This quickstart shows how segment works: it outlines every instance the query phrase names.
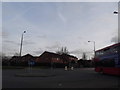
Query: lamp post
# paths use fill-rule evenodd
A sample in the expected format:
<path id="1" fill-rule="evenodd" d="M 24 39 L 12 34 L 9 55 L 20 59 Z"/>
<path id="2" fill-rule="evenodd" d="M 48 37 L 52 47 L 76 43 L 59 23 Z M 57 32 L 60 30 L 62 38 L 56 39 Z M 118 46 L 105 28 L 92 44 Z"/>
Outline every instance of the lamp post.
<path id="1" fill-rule="evenodd" d="M 26 33 L 26 32 L 25 30 L 22 34 L 20 47 L 20 58 L 21 56 L 22 50 L 23 38 L 24 33 Z"/>
<path id="2" fill-rule="evenodd" d="M 87 41 L 89 42 L 93 42 L 94 46 L 94 58 L 96 54 L 95 51 L 95 41 Z"/>
<path id="3" fill-rule="evenodd" d="M 115 14 L 119 15 L 120 14 L 119 11 L 114 11 L 113 14 Z M 120 27 L 119 24 L 120 18 L 118 16 L 118 32 Z M 118 37 L 118 42 L 120 42 L 119 36 Z M 118 34 L 119 35 L 119 31 Z"/>
<path id="4" fill-rule="evenodd" d="M 115 11 L 112 13 L 117 14 L 118 14 L 118 11 Z"/>

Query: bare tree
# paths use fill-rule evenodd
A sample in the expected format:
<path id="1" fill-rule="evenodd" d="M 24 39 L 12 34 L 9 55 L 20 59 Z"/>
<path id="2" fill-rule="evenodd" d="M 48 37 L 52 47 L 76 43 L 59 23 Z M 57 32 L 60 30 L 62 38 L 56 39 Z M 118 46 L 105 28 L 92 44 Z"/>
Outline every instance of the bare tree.
<path id="1" fill-rule="evenodd" d="M 87 56 L 85 52 L 83 52 L 82 60 L 83 58 L 83 60 L 87 60 Z"/>
<path id="2" fill-rule="evenodd" d="M 59 52 L 58 50 L 56 53 L 61 55 L 62 54 L 69 54 L 69 52 L 67 48 L 68 47 L 62 47 Z"/>
<path id="3" fill-rule="evenodd" d="M 14 56 L 19 56 L 19 53 L 15 53 Z"/>
<path id="4" fill-rule="evenodd" d="M 9 63 L 10 57 L 6 56 L 6 54 L 4 53 L 2 53 L 2 59 L 1 57 L 2 61 L 2 65 L 10 65 L 10 61 Z M 0 54 L 0 56 L 1 56 L 1 55 Z"/>

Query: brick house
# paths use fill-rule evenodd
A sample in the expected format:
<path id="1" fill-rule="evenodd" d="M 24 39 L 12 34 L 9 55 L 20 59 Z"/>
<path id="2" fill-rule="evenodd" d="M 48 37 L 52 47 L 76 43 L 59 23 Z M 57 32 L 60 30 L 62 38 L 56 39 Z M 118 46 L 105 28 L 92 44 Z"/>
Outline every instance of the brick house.
<path id="1" fill-rule="evenodd" d="M 78 58 L 77 60 L 77 57 L 70 55 L 64 54 L 60 54 L 62 55 L 55 53 L 46 51 L 42 53 L 39 57 L 30 55 L 31 54 L 27 54 L 21 57 L 17 56 L 13 56 L 10 61 L 11 65 L 18 65 L 27 66 L 29 61 L 34 61 L 35 63 L 35 65 L 40 66 L 38 65 L 52 66 L 50 65 L 57 67 L 62 67 L 60 66 L 65 67 L 63 66 L 70 64 L 68 63 L 77 62 Z"/>
<path id="2" fill-rule="evenodd" d="M 13 56 L 10 61 L 11 65 L 17 65 L 15 64 L 20 65 L 26 66 L 27 64 L 28 66 L 28 61 L 34 61 L 34 63 L 37 57 L 35 57 L 29 54 L 27 54 L 21 57 L 19 56 Z"/>
<path id="3" fill-rule="evenodd" d="M 85 60 L 81 59 L 77 61 L 78 65 L 78 67 L 93 67 L 93 63 L 94 65 L 93 60 Z"/>
<path id="4" fill-rule="evenodd" d="M 73 61 L 76 62 L 77 62 L 78 58 L 77 60 L 77 57 L 71 55 L 63 54 L 59 55 L 61 54 L 58 54 L 51 52 L 46 51 L 42 53 L 36 60 L 36 62 L 40 64 L 52 66 L 50 65 L 53 64 L 56 66 L 63 66 Z"/>

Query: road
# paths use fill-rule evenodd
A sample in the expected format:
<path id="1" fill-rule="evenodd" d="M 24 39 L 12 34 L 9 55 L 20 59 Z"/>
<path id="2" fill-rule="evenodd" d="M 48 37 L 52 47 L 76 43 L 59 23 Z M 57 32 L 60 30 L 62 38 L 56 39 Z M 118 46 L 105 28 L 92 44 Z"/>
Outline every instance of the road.
<path id="1" fill-rule="evenodd" d="M 117 76 L 106 75 L 94 72 L 94 68 L 77 68 L 72 71 L 72 70 L 65 71 L 64 68 L 59 68 L 61 69 L 32 69 L 32 70 L 28 72 L 28 68 L 27 70 L 23 69 L 4 69 L 2 72 L 2 88 L 118 88 L 119 84 L 119 80 L 120 80 Z M 54 74 L 54 76 L 40 77 L 24 77 L 16 76 L 14 75 L 18 74 L 21 73 L 43 73 L 47 74 L 50 73 Z"/>

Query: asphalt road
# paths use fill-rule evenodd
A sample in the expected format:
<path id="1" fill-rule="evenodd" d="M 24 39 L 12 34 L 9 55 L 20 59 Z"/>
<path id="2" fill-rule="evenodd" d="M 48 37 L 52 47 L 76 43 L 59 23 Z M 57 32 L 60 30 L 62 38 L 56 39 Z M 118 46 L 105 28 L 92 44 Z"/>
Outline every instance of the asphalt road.
<path id="1" fill-rule="evenodd" d="M 65 71 L 64 68 L 60 68 L 62 69 L 33 69 L 30 71 L 27 69 L 4 69 L 2 72 L 2 88 L 117 88 L 119 87 L 119 83 L 120 79 L 116 76 L 106 75 L 94 72 L 94 68 L 79 68 L 72 70 Z M 16 76 L 16 74 L 20 74 L 22 73 L 34 73 L 38 74 L 43 73 L 47 75 L 48 73 L 48 76 L 46 77 L 29 77 L 31 76 L 26 77 Z M 49 76 L 50 73 L 55 75 L 52 76 Z"/>

